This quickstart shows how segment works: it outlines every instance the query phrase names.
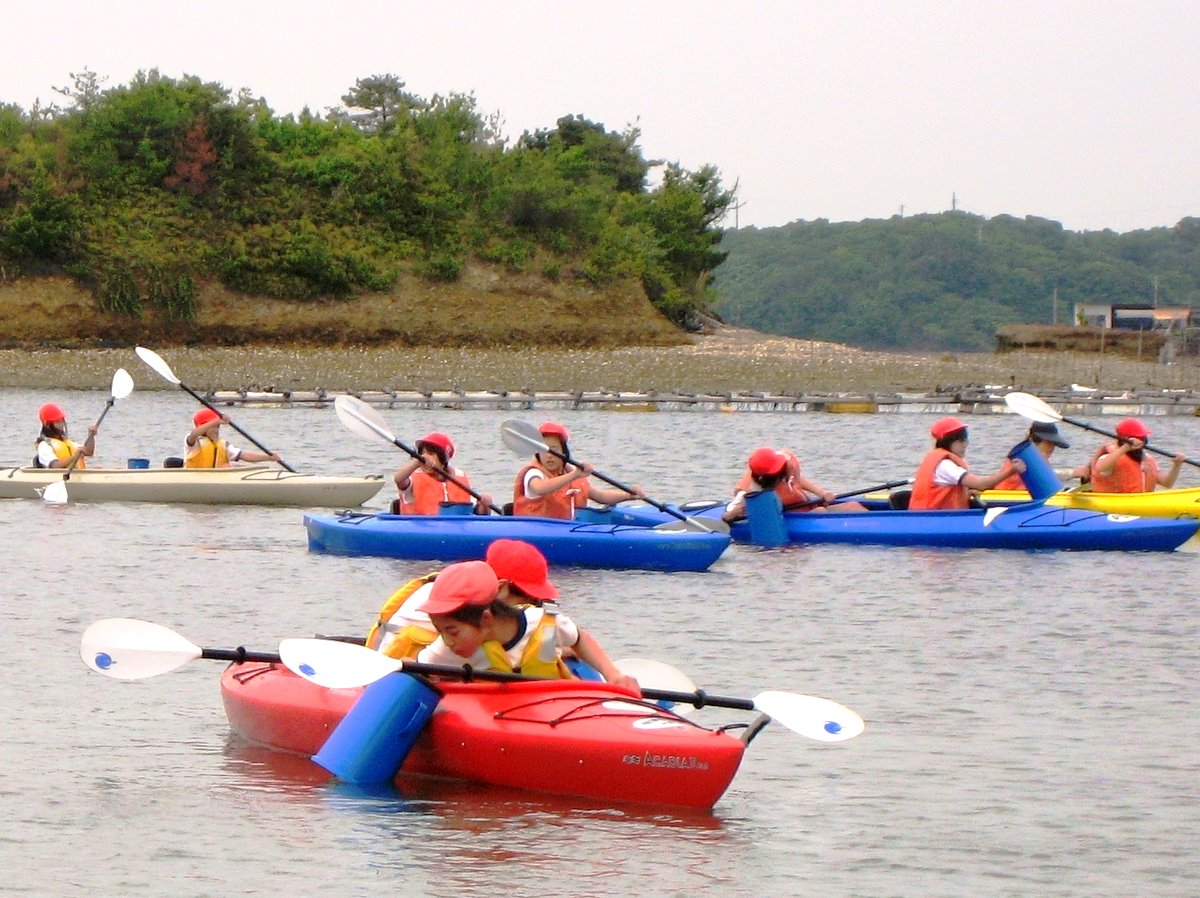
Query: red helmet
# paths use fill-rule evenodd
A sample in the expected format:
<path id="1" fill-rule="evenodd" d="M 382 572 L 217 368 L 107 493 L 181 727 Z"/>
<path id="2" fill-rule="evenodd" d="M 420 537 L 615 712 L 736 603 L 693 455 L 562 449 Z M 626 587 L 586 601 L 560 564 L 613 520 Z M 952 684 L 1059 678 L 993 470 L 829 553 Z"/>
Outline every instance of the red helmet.
<path id="1" fill-rule="evenodd" d="M 39 418 L 42 424 L 48 424 L 65 420 L 66 416 L 62 409 L 57 404 L 51 403 L 46 403 L 39 408 Z"/>
<path id="2" fill-rule="evenodd" d="M 543 436 L 557 436 L 565 445 L 569 440 L 569 433 L 566 427 L 559 423 L 551 421 L 543 422 L 539 427 L 539 433 Z"/>
<path id="3" fill-rule="evenodd" d="M 966 430 L 967 426 L 964 422 L 955 417 L 945 417 L 935 422 L 931 427 L 930 434 L 936 440 L 940 440 L 949 435 L 961 430 Z"/>
<path id="4" fill-rule="evenodd" d="M 444 458 L 448 460 L 453 457 L 455 451 L 455 447 L 449 436 L 441 432 L 431 432 L 416 442 L 416 448 L 419 453 L 423 446 L 429 446 L 438 449 Z"/>
<path id="5" fill-rule="evenodd" d="M 205 407 L 195 413 L 193 417 L 193 422 L 195 427 L 199 427 L 207 425 L 220 419 L 219 413 L 209 408 Z"/>
<path id="6" fill-rule="evenodd" d="M 1118 437 L 1125 439 L 1135 438 L 1144 441 L 1150 436 L 1150 432 L 1146 427 L 1143 422 L 1136 418 L 1128 418 L 1121 421 L 1117 424 L 1115 429 Z"/>
<path id="7" fill-rule="evenodd" d="M 752 475 L 756 477 L 767 477 L 776 475 L 783 471 L 787 463 L 787 457 L 784 453 L 770 447 L 760 447 L 751 454 L 748 464 Z"/>

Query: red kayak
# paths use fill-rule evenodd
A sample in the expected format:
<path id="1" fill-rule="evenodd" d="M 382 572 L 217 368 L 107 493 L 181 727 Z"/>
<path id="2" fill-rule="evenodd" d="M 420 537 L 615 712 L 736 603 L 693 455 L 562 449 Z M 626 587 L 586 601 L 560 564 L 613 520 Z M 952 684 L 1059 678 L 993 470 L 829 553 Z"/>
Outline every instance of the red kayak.
<path id="1" fill-rule="evenodd" d="M 519 789 L 618 801 L 710 808 L 721 798 L 739 767 L 746 743 L 722 731 L 705 728 L 608 683 L 576 680 L 543 680 L 507 683 L 438 681 L 441 699 L 398 774 L 445 777 Z M 233 731 L 246 740 L 269 748 L 315 756 L 364 690 L 360 689 L 329 689 L 313 684 L 277 664 L 232 664 L 221 677 L 222 699 Z"/>

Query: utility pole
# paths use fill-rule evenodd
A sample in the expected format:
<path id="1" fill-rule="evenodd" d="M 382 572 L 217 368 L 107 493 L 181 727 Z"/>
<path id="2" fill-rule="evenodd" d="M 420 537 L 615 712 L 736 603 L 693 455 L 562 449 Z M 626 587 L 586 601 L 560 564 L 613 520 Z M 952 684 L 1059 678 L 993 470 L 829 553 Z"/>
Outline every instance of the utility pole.
<path id="1" fill-rule="evenodd" d="M 956 192 L 952 192 L 952 206 L 951 211 L 957 211 L 957 205 Z"/>
<path id="2" fill-rule="evenodd" d="M 1058 293 L 1058 289 L 1056 286 L 1053 291 L 1052 320 L 1052 324 L 1057 324 L 1057 313 Z"/>
<path id="3" fill-rule="evenodd" d="M 1159 285 L 1158 276 L 1157 275 L 1153 277 L 1153 305 L 1156 310 L 1158 307 Z"/>

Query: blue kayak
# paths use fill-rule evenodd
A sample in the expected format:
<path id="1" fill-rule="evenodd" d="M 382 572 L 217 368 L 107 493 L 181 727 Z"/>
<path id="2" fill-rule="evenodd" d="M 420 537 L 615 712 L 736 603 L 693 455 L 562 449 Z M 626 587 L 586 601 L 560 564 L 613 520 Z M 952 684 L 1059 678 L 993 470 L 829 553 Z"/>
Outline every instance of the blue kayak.
<path id="1" fill-rule="evenodd" d="M 1139 517 L 1052 506 L 1037 501 L 998 508 L 911 511 L 875 508 L 862 512 L 781 511 L 775 494 L 760 494 L 775 503 L 747 502 L 748 518 L 730 525 L 733 540 L 772 547 L 790 542 L 806 544 L 833 543 L 1032 550 L 1095 550 L 1172 551 L 1195 535 L 1200 523 L 1193 519 L 1179 520 Z M 623 519 L 649 525 L 670 519 L 652 507 L 620 507 Z M 719 504 L 703 509 L 681 508 L 699 519 L 719 518 L 725 506 Z"/>
<path id="2" fill-rule="evenodd" d="M 732 541 L 726 533 L 678 529 L 653 529 L 658 524 L 674 525 L 675 519 L 663 514 L 664 519 L 642 524 L 603 511 L 581 510 L 579 519 L 572 521 L 527 516 L 423 515 L 370 514 L 347 512 L 335 515 L 311 514 L 304 517 L 310 551 L 353 556 L 376 556 L 448 562 L 483 558 L 490 542 L 502 538 L 520 539 L 536 545 L 553 565 L 669 571 L 707 571 Z"/>

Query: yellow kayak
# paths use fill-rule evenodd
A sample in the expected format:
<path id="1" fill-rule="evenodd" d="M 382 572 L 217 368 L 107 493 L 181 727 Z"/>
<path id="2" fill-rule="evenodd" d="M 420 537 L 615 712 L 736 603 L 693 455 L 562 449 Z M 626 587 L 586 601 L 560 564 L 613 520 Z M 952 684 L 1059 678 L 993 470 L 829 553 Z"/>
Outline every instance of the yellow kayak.
<path id="1" fill-rule="evenodd" d="M 1065 490 L 1052 496 L 1045 501 L 1048 505 L 1097 511 L 1106 513 L 1165 518 L 1200 518 L 1200 487 L 1158 490 L 1148 493 L 1099 493 L 1086 490 Z M 1010 491 L 988 490 L 980 495 L 984 503 L 997 506 L 1030 501 L 1030 495 L 1024 491 Z M 887 493 L 867 494 L 867 499 L 887 500 Z"/>

